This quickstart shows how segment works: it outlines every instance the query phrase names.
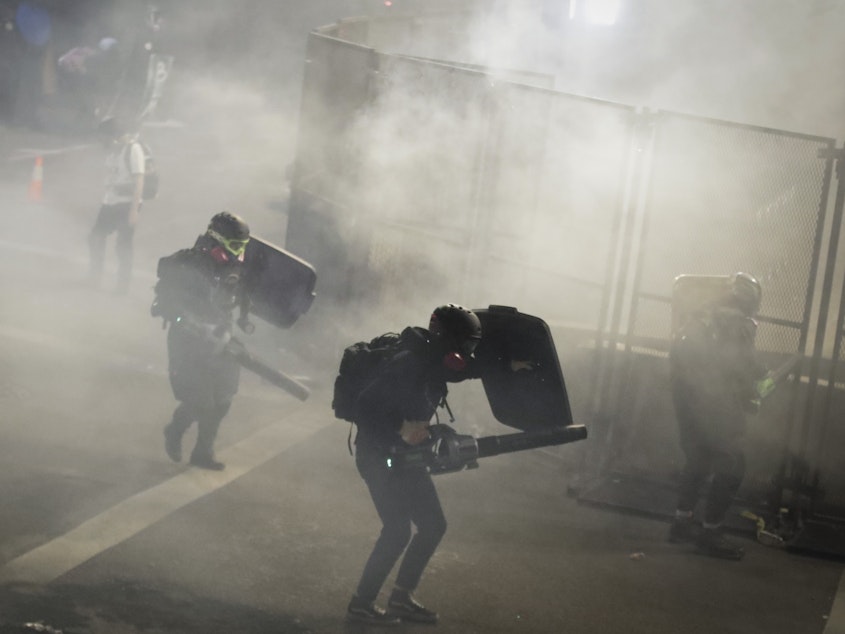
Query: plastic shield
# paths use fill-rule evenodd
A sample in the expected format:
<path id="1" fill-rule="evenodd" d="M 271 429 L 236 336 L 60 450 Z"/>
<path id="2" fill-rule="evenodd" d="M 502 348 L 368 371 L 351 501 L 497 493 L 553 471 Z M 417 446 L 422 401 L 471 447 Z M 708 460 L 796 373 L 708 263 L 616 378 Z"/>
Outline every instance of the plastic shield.
<path id="1" fill-rule="evenodd" d="M 693 313 L 713 306 L 723 300 L 729 285 L 730 276 L 708 275 L 678 275 L 674 281 L 672 291 L 672 334 L 673 338 L 680 328 Z"/>
<path id="2" fill-rule="evenodd" d="M 482 323 L 482 338 L 475 352 L 485 392 L 495 418 L 501 423 L 520 430 L 527 431 L 572 425 L 573 421 L 563 375 L 550 330 L 542 319 L 519 312 L 515 307 L 491 306 L 487 309 L 474 310 Z"/>
<path id="3" fill-rule="evenodd" d="M 244 260 L 245 264 L 247 285 L 251 305 L 249 312 L 280 328 L 289 328 L 302 315 L 309 310 L 315 296 L 316 272 L 308 262 L 262 239 L 252 236 L 247 246 Z"/>

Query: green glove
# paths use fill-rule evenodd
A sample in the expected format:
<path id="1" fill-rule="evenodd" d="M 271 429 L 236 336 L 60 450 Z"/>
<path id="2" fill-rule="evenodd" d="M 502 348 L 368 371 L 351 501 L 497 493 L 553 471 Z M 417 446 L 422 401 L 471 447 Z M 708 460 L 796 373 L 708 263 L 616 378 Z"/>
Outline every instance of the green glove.
<path id="1" fill-rule="evenodd" d="M 755 385 L 756 390 L 760 398 L 764 398 L 770 394 L 776 387 L 775 382 L 773 378 L 768 376 L 761 380 L 757 381 Z"/>

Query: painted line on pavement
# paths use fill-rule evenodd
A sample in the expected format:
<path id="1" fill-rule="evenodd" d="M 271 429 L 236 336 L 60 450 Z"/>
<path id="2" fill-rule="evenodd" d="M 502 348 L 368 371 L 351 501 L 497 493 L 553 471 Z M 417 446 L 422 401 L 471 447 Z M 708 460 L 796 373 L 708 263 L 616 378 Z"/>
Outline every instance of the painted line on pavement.
<path id="1" fill-rule="evenodd" d="M 823 634 L 845 634 L 845 572 L 843 572 L 830 612 Z"/>
<path id="2" fill-rule="evenodd" d="M 227 465 L 225 471 L 213 472 L 191 467 L 171 479 L 128 498 L 66 533 L 10 561 L 0 568 L 0 583 L 47 584 L 105 551 L 123 542 L 187 505 L 219 489 L 315 434 L 322 429 L 335 423 L 321 412 L 308 410 L 303 407 L 288 413 L 284 420 L 267 426 L 240 442 L 218 453 L 218 457 Z"/>

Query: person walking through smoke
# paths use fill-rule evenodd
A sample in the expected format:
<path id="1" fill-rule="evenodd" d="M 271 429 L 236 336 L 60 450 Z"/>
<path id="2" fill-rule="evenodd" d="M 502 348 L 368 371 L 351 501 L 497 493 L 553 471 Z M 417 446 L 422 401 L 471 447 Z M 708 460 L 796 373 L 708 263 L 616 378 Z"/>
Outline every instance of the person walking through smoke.
<path id="1" fill-rule="evenodd" d="M 236 321 L 246 333 L 251 331 L 247 320 L 248 302 L 244 278 L 244 255 L 250 238 L 249 227 L 241 217 L 227 212 L 221 212 L 212 217 L 205 234 L 198 237 L 193 247 L 160 259 L 152 315 L 162 317 L 169 326 L 168 337 L 169 376 L 173 394 L 179 402 L 168 425 L 164 429 L 165 451 L 174 462 L 182 460 L 182 437 L 194 421 L 198 424 L 197 440 L 190 458 L 191 464 L 204 469 L 221 470 L 226 466 L 215 458 L 214 445 L 220 424 L 228 412 L 239 386 L 240 366 L 237 360 L 225 351 L 233 329 L 235 308 L 240 307 L 240 318 Z"/>
<path id="2" fill-rule="evenodd" d="M 98 287 L 103 273 L 107 236 L 116 231 L 116 251 L 118 259 L 118 270 L 116 292 L 123 293 L 128 290 L 132 273 L 134 232 L 142 208 L 145 173 L 145 154 L 136 134 L 132 134 L 116 118 L 106 118 L 98 125 L 98 133 L 108 150 L 106 161 L 106 181 L 104 194 L 99 212 L 88 239 L 90 255 L 89 283 Z"/>
<path id="3" fill-rule="evenodd" d="M 703 554 L 721 558 L 739 560 L 745 555 L 743 548 L 724 536 L 722 526 L 733 497 L 740 487 L 745 471 L 743 443 L 749 406 L 772 389 L 772 381 L 765 378 L 766 370 L 756 359 L 755 347 L 756 323 L 753 319 L 760 307 L 762 292 L 759 282 L 748 273 L 737 273 L 728 278 L 725 291 L 718 301 L 691 314 L 675 333 L 670 348 L 671 389 L 680 435 L 680 441 L 686 460 L 681 476 L 676 513 L 668 535 L 671 542 L 693 541 Z M 698 531 L 692 516 L 707 478 L 712 478 L 704 510 L 702 530 Z"/>
<path id="4" fill-rule="evenodd" d="M 403 621 L 436 623 L 439 615 L 420 604 L 413 596 L 426 566 L 446 531 L 446 522 L 432 478 L 425 468 L 416 467 L 394 471 L 388 467 L 387 461 L 391 448 L 415 446 L 427 441 L 429 422 L 447 395 L 447 383 L 473 378 L 473 353 L 481 338 L 481 322 L 475 313 L 461 306 L 449 304 L 434 309 L 428 328 L 408 327 L 400 335 L 399 351 L 379 368 L 374 379 L 363 389 L 357 399 L 355 421 L 357 428 L 355 457 L 357 469 L 366 484 L 383 526 L 347 610 L 347 621 L 376 625 L 394 625 Z M 386 611 L 374 604 L 388 575 L 401 556 L 402 559 Z M 412 524 L 417 528 L 412 538 Z"/>

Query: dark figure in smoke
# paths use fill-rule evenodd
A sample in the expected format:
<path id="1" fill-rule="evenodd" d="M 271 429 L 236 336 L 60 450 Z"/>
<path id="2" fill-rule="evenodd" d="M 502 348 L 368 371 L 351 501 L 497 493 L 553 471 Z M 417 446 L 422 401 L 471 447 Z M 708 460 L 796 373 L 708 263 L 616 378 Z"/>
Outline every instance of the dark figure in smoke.
<path id="1" fill-rule="evenodd" d="M 745 469 L 743 442 L 749 405 L 758 399 L 766 370 L 756 359 L 755 350 L 756 323 L 753 318 L 759 309 L 761 300 L 761 286 L 755 278 L 745 273 L 736 273 L 730 277 L 723 297 L 713 305 L 692 314 L 674 335 L 670 351 L 672 395 L 686 462 L 681 478 L 677 511 L 669 534 L 670 542 L 694 541 L 701 553 L 728 559 L 741 559 L 745 551 L 724 536 L 720 528 L 733 498 L 743 480 Z M 694 533 L 693 512 L 707 478 L 712 478 L 703 516 L 703 530 Z"/>
<path id="2" fill-rule="evenodd" d="M 237 361 L 223 350 L 231 337 L 234 309 L 240 306 L 241 318 L 237 321 L 245 330 L 248 304 L 243 277 L 244 256 L 249 237 L 249 227 L 239 216 L 222 211 L 212 218 L 206 233 L 198 237 L 194 246 L 160 259 L 158 266 L 159 280 L 155 288 L 156 296 L 151 312 L 155 316 L 161 316 L 170 326 L 168 335 L 169 377 L 174 396 L 179 402 L 171 421 L 164 429 L 165 447 L 168 457 L 177 462 L 182 459 L 181 443 L 183 435 L 195 420 L 198 424 L 197 441 L 190 458 L 191 464 L 206 469 L 221 470 L 226 466 L 214 458 L 214 443 L 221 422 L 228 412 L 239 385 L 240 367 Z"/>
<path id="3" fill-rule="evenodd" d="M 425 468 L 411 468 L 400 471 L 389 470 L 387 463 L 390 448 L 414 446 L 428 440 L 430 421 L 447 394 L 447 382 L 455 382 L 474 377 L 472 354 L 481 337 L 481 324 L 476 314 L 460 306 L 450 304 L 434 309 L 428 329 L 408 326 L 401 334 L 401 351 L 390 360 L 358 397 L 357 407 L 356 466 L 368 488 L 383 527 L 366 564 L 355 594 L 348 607 L 348 620 L 371 624 L 396 625 L 402 620 L 434 624 L 439 616 L 419 603 L 412 597 L 425 568 L 446 530 L 446 521 L 431 476 Z M 374 603 L 387 577 L 404 552 L 386 612 Z M 412 524 L 417 528 L 412 538 Z"/>
<path id="4" fill-rule="evenodd" d="M 119 74 L 120 57 L 119 44 L 113 37 L 103 37 L 96 46 L 78 46 L 71 49 L 59 58 L 57 62 L 59 85 L 71 110 L 75 113 L 76 124 L 81 129 L 87 129 L 95 118 L 99 118 L 105 93 L 111 92 Z"/>
<path id="5" fill-rule="evenodd" d="M 116 118 L 106 118 L 100 124 L 97 131 L 108 151 L 105 164 L 106 170 L 105 191 L 100 209 L 94 225 L 89 235 L 90 263 L 89 280 L 92 285 L 98 285 L 102 276 L 107 238 L 111 233 L 117 232 L 116 245 L 118 267 L 117 292 L 126 292 L 130 284 L 133 260 L 133 242 L 135 229 L 142 206 L 145 172 L 145 156 L 137 134 L 132 134 Z"/>

